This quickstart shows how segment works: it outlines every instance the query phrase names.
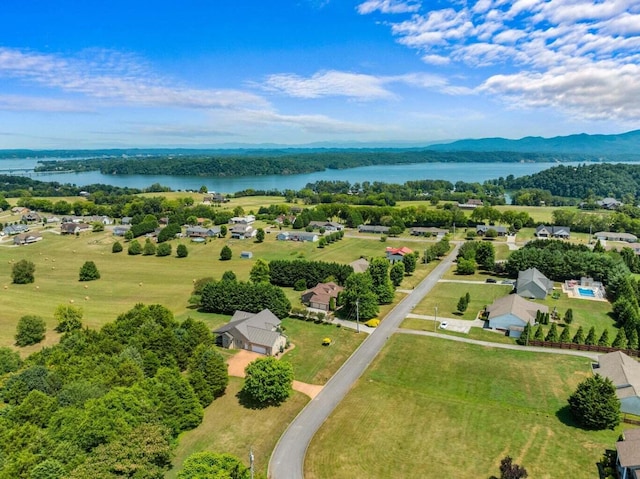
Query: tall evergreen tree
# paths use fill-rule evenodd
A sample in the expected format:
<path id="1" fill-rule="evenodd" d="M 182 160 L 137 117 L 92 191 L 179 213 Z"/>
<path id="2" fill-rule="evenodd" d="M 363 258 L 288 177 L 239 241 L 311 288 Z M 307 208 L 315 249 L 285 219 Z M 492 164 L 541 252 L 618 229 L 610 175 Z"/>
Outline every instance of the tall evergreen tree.
<path id="1" fill-rule="evenodd" d="M 569 326 L 565 326 L 559 338 L 559 342 L 562 343 L 569 343 L 571 338 L 570 334 L 570 330 Z"/>
<path id="2" fill-rule="evenodd" d="M 577 344 L 584 344 L 585 342 L 585 338 L 583 328 L 584 327 L 580 326 L 579 327 L 576 333 L 573 337 L 572 339 L 572 343 Z"/>
<path id="3" fill-rule="evenodd" d="M 558 342 L 558 335 L 556 323 L 552 323 L 550 328 L 545 338 L 545 341 L 552 342 Z"/>
<path id="4" fill-rule="evenodd" d="M 597 343 L 600 346 L 608 346 L 610 345 L 609 334 L 608 329 L 605 328 Z"/>
<path id="5" fill-rule="evenodd" d="M 640 347 L 639 346 L 638 332 L 636 328 L 632 328 L 628 336 L 628 348 L 631 349 L 636 350 Z"/>
<path id="6" fill-rule="evenodd" d="M 584 342 L 585 345 L 596 345 L 596 335 L 595 328 L 593 325 L 590 329 Z"/>
<path id="7" fill-rule="evenodd" d="M 541 323 L 540 325 L 539 323 L 534 334 L 534 339 L 538 341 L 544 341 L 544 334 Z"/>
<path id="8" fill-rule="evenodd" d="M 624 328 L 620 328 L 612 344 L 612 347 L 619 349 L 627 349 L 628 343 L 626 335 Z"/>

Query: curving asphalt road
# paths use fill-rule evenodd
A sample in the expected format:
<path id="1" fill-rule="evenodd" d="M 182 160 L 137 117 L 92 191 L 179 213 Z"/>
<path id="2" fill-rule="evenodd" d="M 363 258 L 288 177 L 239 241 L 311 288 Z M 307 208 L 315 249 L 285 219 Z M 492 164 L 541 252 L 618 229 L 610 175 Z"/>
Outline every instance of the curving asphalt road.
<path id="1" fill-rule="evenodd" d="M 268 477 L 272 479 L 304 479 L 304 460 L 309 443 L 319 428 L 349 391 L 352 386 L 361 375 L 382 348 L 390 335 L 394 333 L 406 316 L 435 285 L 440 278 L 451 266 L 457 255 L 459 244 L 457 244 L 452 252 L 405 298 L 389 313 L 372 334 L 367 337 L 324 387 L 322 391 L 300 412 L 278 441 L 270 459 Z"/>

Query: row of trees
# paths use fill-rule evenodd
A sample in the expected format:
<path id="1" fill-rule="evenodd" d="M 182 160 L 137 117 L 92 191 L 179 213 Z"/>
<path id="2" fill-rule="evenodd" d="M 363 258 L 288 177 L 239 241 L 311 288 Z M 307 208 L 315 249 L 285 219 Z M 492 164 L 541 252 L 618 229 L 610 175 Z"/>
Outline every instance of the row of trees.
<path id="1" fill-rule="evenodd" d="M 279 318 L 284 318 L 288 315 L 292 305 L 282 290 L 278 287 L 266 282 L 244 282 L 233 279 L 224 279 L 217 281 L 209 279 L 197 281 L 194 289 L 192 302 L 199 304 L 203 311 L 232 315 L 237 310 L 255 313 L 268 309 Z"/>
<path id="2" fill-rule="evenodd" d="M 529 339 L 548 342 L 582 344 L 586 345 L 610 347 L 618 349 L 639 349 L 639 342 L 637 330 L 632 329 L 629 338 L 623 328 L 619 329 L 612 343 L 609 333 L 609 330 L 605 328 L 599 336 L 596 332 L 595 327 L 591 327 L 586 335 L 582 326 L 579 326 L 573 335 L 570 328 L 567 324 L 559 334 L 557 323 L 552 323 L 546 334 L 541 324 L 533 328 L 529 324 L 525 325 L 524 330 L 517 342 L 522 345 L 527 344 Z"/>
<path id="3" fill-rule="evenodd" d="M 271 283 L 275 285 L 287 287 L 293 287 L 297 281 L 302 279 L 306 282 L 307 288 L 313 287 L 318 283 L 331 279 L 340 285 L 344 285 L 347 278 L 353 272 L 353 268 L 349 265 L 332 262 L 297 260 L 275 260 L 269 262 L 270 276 Z"/>

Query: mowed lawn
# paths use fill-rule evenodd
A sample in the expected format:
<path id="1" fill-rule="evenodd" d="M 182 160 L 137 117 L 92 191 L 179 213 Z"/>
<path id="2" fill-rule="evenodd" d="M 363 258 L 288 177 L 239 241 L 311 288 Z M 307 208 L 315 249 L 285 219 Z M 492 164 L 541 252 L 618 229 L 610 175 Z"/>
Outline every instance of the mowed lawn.
<path id="1" fill-rule="evenodd" d="M 181 319 L 198 314 L 189 307 L 188 300 L 192 292 L 194 280 L 205 277 L 220 278 L 226 270 L 234 271 L 240 280 L 248 280 L 250 270 L 258 257 L 267 260 L 300 258 L 348 263 L 362 256 L 384 255 L 384 243 L 348 238 L 320 250 L 316 244 L 276 241 L 275 235 L 269 234 L 263 244 L 248 240 L 215 239 L 205 244 L 195 244 L 186 239 L 171 242 L 173 253 L 171 257 L 131 256 L 126 253 L 127 243 L 123 242 L 125 251 L 115 254 L 110 251 L 117 238 L 107 231 L 100 233 L 83 233 L 79 237 L 59 235 L 50 231 L 45 231 L 41 242 L 21 247 L 9 246 L 10 241 L 4 241 L 0 248 L 0 275 L 0 297 L 4 309 L 0 319 L 0 346 L 13 345 L 16 324 L 20 317 L 29 314 L 39 315 L 45 319 L 48 329 L 44 345 L 57 342 L 53 312 L 59 304 L 73 304 L 81 306 L 84 312 L 84 324 L 93 328 L 98 328 L 139 303 L 164 305 Z M 28 259 L 36 265 L 35 283 L 24 285 L 11 284 L 11 264 L 22 259 Z M 98 281 L 81 282 L 77 279 L 83 262 L 93 260 L 102 276 Z M 230 261 L 219 261 L 219 254 L 224 245 L 230 246 L 234 255 Z M 175 258 L 175 250 L 180 241 L 188 247 L 188 258 Z M 241 251 L 252 251 L 253 259 L 240 259 Z M 25 354 L 41 347 L 37 346 L 22 349 Z M 219 325 L 221 320 L 212 317 L 212 327 Z"/>
<path id="2" fill-rule="evenodd" d="M 509 294 L 512 289 L 511 285 L 447 282 L 439 282 L 417 306 L 413 308 L 412 313 L 433 316 L 435 312 L 435 307 L 438 306 L 438 317 L 451 318 L 474 320 L 481 309 L 490 304 L 496 299 Z M 466 311 L 461 316 L 457 310 L 457 305 L 460 298 L 468 292 L 470 295 L 470 302 Z"/>
<path id="3" fill-rule="evenodd" d="M 308 451 L 305 466 L 305 478 L 350 479 L 355 477 L 388 478 L 484 478 L 498 474 L 499 461 L 508 455 L 527 469 L 529 476 L 537 479 L 566 477 L 579 478 L 598 478 L 596 465 L 604 450 L 613 446 L 621 431 L 585 431 L 574 426 L 565 408 L 567 399 L 579 382 L 590 375 L 590 361 L 582 358 L 504 350 L 456 343 L 442 339 L 395 334 L 387 343 L 384 349 L 315 436 Z"/>
<path id="4" fill-rule="evenodd" d="M 242 388 L 243 380 L 239 378 L 231 378 L 225 395 L 217 399 L 205 409 L 204 418 L 200 426 L 179 436 L 173 463 L 173 469 L 166 474 L 167 479 L 175 478 L 185 459 L 195 452 L 208 451 L 219 453 L 229 453 L 238 457 L 248 466 L 249 451 L 253 450 L 255 461 L 255 470 L 266 475 L 269 458 L 277 441 L 288 425 L 309 400 L 307 396 L 301 393 L 294 392 L 290 398 L 278 407 L 269 407 L 262 409 L 250 409 L 241 404 L 237 395 Z"/>

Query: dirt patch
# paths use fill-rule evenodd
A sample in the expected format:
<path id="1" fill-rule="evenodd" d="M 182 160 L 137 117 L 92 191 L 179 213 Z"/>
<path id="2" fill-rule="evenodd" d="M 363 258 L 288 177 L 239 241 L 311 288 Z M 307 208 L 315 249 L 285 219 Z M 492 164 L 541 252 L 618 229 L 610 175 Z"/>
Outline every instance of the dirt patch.
<path id="1" fill-rule="evenodd" d="M 324 387 L 321 385 L 314 385 L 294 380 L 293 383 L 293 389 L 306 395 L 313 399 L 314 399 Z"/>
<path id="2" fill-rule="evenodd" d="M 230 376 L 241 377 L 245 377 L 245 369 L 248 364 L 255 360 L 266 356 L 258 353 L 245 350 L 239 350 L 238 353 L 234 355 L 227 360 L 228 368 L 228 372 Z"/>

